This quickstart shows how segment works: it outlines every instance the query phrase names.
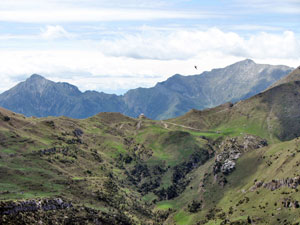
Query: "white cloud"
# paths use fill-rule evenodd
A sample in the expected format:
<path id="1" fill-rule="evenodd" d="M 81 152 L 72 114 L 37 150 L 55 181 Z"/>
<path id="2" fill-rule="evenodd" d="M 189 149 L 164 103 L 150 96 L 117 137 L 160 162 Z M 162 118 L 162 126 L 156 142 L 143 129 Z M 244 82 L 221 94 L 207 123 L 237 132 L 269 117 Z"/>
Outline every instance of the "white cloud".
<path id="1" fill-rule="evenodd" d="M 69 82 L 76 85 L 82 90 L 88 90 L 95 89 L 100 91 L 113 92 L 117 92 L 141 86 L 148 87 L 155 85 L 155 83 L 166 79 L 170 76 L 176 73 L 189 74 L 194 74 L 201 70 L 210 69 L 216 67 L 223 66 L 241 59 L 236 57 L 228 57 L 224 60 L 224 56 L 210 54 L 203 55 L 203 58 L 186 60 L 170 60 L 166 61 L 154 60 L 139 60 L 131 58 L 106 56 L 96 51 L 77 51 L 2 51 L 0 57 L 2 64 L 0 68 L 0 92 L 6 90 L 24 79 L 24 76 L 29 77 L 31 74 L 36 73 L 43 75 L 50 79 Z M 197 72 L 194 68 L 195 64 L 200 65 Z"/>
<path id="2" fill-rule="evenodd" d="M 284 28 L 276 26 L 272 26 L 256 25 L 247 24 L 244 24 L 240 25 L 234 25 L 228 26 L 231 30 L 246 31 L 280 31 L 284 30 Z"/>
<path id="3" fill-rule="evenodd" d="M 247 37 L 242 36 L 233 32 L 224 32 L 216 28 L 212 28 L 204 31 L 191 30 L 173 31 L 163 35 L 159 32 L 141 33 L 137 35 L 130 35 L 110 41 L 87 41 L 86 46 L 80 41 L 74 42 L 72 50 L 30 50 L 2 50 L 0 56 L 1 65 L 0 70 L 0 92 L 8 89 L 13 85 L 34 73 L 38 73 L 56 81 L 65 81 L 77 85 L 81 90 L 94 89 L 107 92 L 117 92 L 141 86 L 150 87 L 176 73 L 185 75 L 199 73 L 205 70 L 226 66 L 237 61 L 250 57 L 258 63 L 281 64 L 295 67 L 300 65 L 300 49 L 299 38 L 292 31 L 286 31 L 280 34 L 260 33 Z M 198 70 L 194 70 L 194 65 L 198 65 Z"/>
<path id="4" fill-rule="evenodd" d="M 70 38 L 74 36 L 68 32 L 61 26 L 58 25 L 54 26 L 50 26 L 50 25 L 43 29 L 42 28 L 41 32 L 40 36 L 45 39 L 51 39 L 66 38 Z"/>
<path id="5" fill-rule="evenodd" d="M 154 0 L 150 1 L 142 0 L 129 0 L 125 1 L 121 0 L 8 0 L 0 0 L 0 21 L 7 22 L 36 23 L 47 23 L 70 22 L 80 22 L 119 21 L 145 21 L 163 19 L 182 19 L 205 18 L 211 18 L 220 17 L 215 13 L 175 9 L 170 9 L 165 6 L 172 5 L 180 0 L 177 0 L 171 3 L 165 0 Z"/>
<path id="6" fill-rule="evenodd" d="M 219 17 L 219 15 L 214 14 L 205 12 L 201 12 L 177 11 L 158 10 L 136 9 L 99 9 L 79 9 L 75 9 L 51 10 L 31 10 L 0 10 L 0 21 L 10 22 L 45 23 L 68 22 L 88 22 L 111 21 L 130 21 L 137 20 L 142 21 L 162 19 L 187 19 L 206 18 L 210 18 Z"/>
<path id="7" fill-rule="evenodd" d="M 271 58 L 288 59 L 286 58 L 293 59 L 300 59 L 300 39 L 296 37 L 294 33 L 290 31 L 286 31 L 279 35 L 273 34 L 269 34 L 264 32 L 257 35 L 252 35 L 246 42 L 246 50 L 250 57 L 254 57 L 263 59 L 264 58 L 268 58 L 273 57 Z"/>
<path id="8" fill-rule="evenodd" d="M 181 31 L 171 32 L 168 34 L 156 32 L 152 32 L 140 33 L 136 35 L 128 35 L 123 38 L 115 40 L 106 40 L 100 41 L 99 48 L 103 53 L 111 56 L 137 58 L 137 59 L 178 60 L 184 60 L 200 56 L 208 52 L 212 52 L 248 58 L 257 58 L 261 59 L 266 58 L 300 58 L 300 40 L 296 37 L 294 33 L 290 31 L 286 31 L 280 34 L 273 34 L 262 32 L 251 36 L 247 38 L 243 37 L 236 33 L 232 32 L 224 32 L 216 28 L 212 28 L 205 31 Z"/>
<path id="9" fill-rule="evenodd" d="M 4 40 L 2 41 L 9 40 L 32 40 L 37 41 L 35 40 L 40 40 L 40 38 L 47 40 L 51 40 L 64 38 L 68 38 L 68 39 L 77 37 L 76 36 L 76 34 L 68 32 L 61 26 L 59 25 L 48 25 L 43 28 L 40 28 L 40 32 L 35 34 L 26 35 L 22 34 L 21 35 L 13 34 L 4 34 L 0 35 L 0 40 Z"/>

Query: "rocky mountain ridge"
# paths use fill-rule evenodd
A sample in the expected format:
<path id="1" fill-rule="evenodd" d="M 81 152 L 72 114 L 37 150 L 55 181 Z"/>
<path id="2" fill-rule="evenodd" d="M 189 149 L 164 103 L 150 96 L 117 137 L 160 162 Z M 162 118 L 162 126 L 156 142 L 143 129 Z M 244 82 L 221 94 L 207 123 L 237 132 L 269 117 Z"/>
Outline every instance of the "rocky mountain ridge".
<path id="1" fill-rule="evenodd" d="M 182 115 L 193 108 L 198 109 L 202 109 L 215 106 L 230 101 L 234 102 L 240 100 L 250 97 L 264 90 L 278 80 L 290 72 L 293 69 L 285 66 L 276 66 L 257 64 L 253 61 L 248 59 L 234 64 L 221 69 L 215 69 L 209 72 L 203 72 L 202 74 L 189 76 L 175 75 L 151 88 L 139 88 L 130 90 L 122 96 L 118 96 L 113 94 L 106 94 L 102 92 L 90 91 L 81 92 L 76 86 L 66 83 L 60 82 L 56 83 L 48 80 L 39 75 L 34 74 L 24 82 L 20 83 L 11 89 L 1 94 L 0 95 L 0 106 L 24 115 L 41 117 L 62 115 L 74 118 L 86 118 L 94 115 L 100 112 L 119 112 L 132 117 L 136 117 L 142 113 L 149 118 L 154 119 L 163 119 L 170 118 Z"/>

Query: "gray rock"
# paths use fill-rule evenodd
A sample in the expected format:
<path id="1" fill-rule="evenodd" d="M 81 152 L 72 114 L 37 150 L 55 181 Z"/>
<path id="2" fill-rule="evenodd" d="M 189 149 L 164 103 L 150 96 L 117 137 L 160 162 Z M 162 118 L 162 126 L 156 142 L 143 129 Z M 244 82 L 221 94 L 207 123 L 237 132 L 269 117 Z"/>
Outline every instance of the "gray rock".
<path id="1" fill-rule="evenodd" d="M 225 139 L 219 146 L 219 149 L 220 153 L 216 155 L 215 159 L 215 163 L 213 169 L 214 174 L 222 173 L 226 175 L 230 174 L 235 168 L 236 163 L 234 162 L 237 160 L 241 157 L 244 152 L 256 149 L 263 147 L 267 145 L 267 141 L 266 140 L 256 136 L 247 134 L 242 137 L 230 138 Z"/>
<path id="2" fill-rule="evenodd" d="M 221 172 L 226 175 L 231 173 L 235 168 L 235 164 L 236 166 L 235 162 L 230 160 L 231 159 L 226 159 L 224 162 L 224 163 L 221 168 Z"/>

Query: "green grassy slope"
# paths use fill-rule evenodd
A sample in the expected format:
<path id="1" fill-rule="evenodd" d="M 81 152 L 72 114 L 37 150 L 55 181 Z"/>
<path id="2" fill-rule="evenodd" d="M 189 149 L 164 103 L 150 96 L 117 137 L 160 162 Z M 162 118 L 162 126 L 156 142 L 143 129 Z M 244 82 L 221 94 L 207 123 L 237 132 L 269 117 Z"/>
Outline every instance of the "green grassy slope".
<path id="1" fill-rule="evenodd" d="M 232 104 L 228 103 L 215 108 L 201 111 L 193 110 L 183 116 L 165 121 L 154 121 L 146 118 L 134 119 L 118 113 L 101 113 L 85 120 L 77 120 L 64 117 L 28 118 L 0 108 L 0 201 L 61 197 L 70 201 L 76 206 L 97 210 L 98 215 L 113 215 L 117 212 L 131 224 L 298 224 L 300 216 L 300 196 L 297 188 L 300 183 L 300 142 L 298 138 L 300 131 L 300 81 L 291 81 L 277 86 L 247 100 Z M 223 166 L 234 163 L 233 170 L 222 170 Z"/>
<path id="2" fill-rule="evenodd" d="M 113 113 L 103 113 L 85 120 L 74 120 L 67 118 L 46 118 L 40 119 L 28 118 L 1 109 L 1 134 L 0 169 L 1 179 L 0 184 L 1 200 L 31 199 L 60 196 L 70 200 L 76 205 L 85 205 L 109 214 L 117 209 L 132 219 L 133 223 L 178 224 L 220 224 L 225 221 L 244 223 L 249 218 L 257 224 L 276 224 L 281 221 L 296 222 L 300 213 L 298 209 L 282 207 L 285 200 L 300 201 L 297 189 L 282 187 L 274 191 L 261 187 L 254 190 L 251 189 L 257 181 L 269 182 L 282 179 L 300 176 L 299 164 L 300 160 L 300 141 L 296 139 L 285 142 L 275 142 L 269 146 L 244 153 L 237 163 L 235 171 L 226 177 L 228 182 L 224 187 L 218 185 L 212 172 L 214 161 L 213 152 L 219 153 L 218 146 L 226 136 L 242 136 L 241 129 L 226 133 L 219 127 L 220 133 L 198 131 L 171 125 L 166 128 L 160 121 L 142 120 L 134 119 Z M 194 201 L 202 205 L 196 212 L 191 212 L 190 208 Z M 57 152 L 42 154 L 41 150 L 56 146 Z M 80 129 L 82 133 L 74 134 L 75 129 Z"/>
<path id="3" fill-rule="evenodd" d="M 97 116 L 82 120 L 76 120 L 63 117 L 57 118 L 29 118 L 1 109 L 0 120 L 0 200 L 7 200 L 30 199 L 61 196 L 71 200 L 76 204 L 85 205 L 108 212 L 112 210 L 119 210 L 130 217 L 137 223 L 141 221 L 150 222 L 159 220 L 151 210 L 154 206 L 153 202 L 179 195 L 184 189 L 186 182 L 184 175 L 202 164 L 212 156 L 208 147 L 208 141 L 187 131 L 166 128 L 158 121 L 132 119 L 117 113 L 101 113 Z M 175 171 L 183 175 L 174 178 Z"/>
<path id="4" fill-rule="evenodd" d="M 235 104 L 226 104 L 215 108 L 202 111 L 193 110 L 181 117 L 169 120 L 173 122 L 205 130 L 211 129 L 225 135 L 237 136 L 246 133 L 250 133 L 268 139 L 271 143 L 275 142 L 293 139 L 293 138 L 297 137 L 300 130 L 300 113 L 299 109 L 300 103 L 300 81 L 293 81 L 293 82 L 282 84 L 244 101 L 239 102 Z"/>
<path id="5" fill-rule="evenodd" d="M 255 135 L 264 138 L 268 141 L 269 146 L 246 152 L 236 162 L 236 169 L 230 174 L 225 176 L 227 181 L 226 185 L 220 185 L 216 176 L 213 172 L 214 160 L 212 159 L 191 173 L 192 181 L 182 194 L 177 198 L 161 203 L 158 207 L 176 209 L 169 217 L 165 224 L 247 224 L 251 222 L 257 224 L 298 224 L 299 216 L 298 201 L 300 200 L 298 192 L 298 180 L 294 187 L 286 185 L 278 185 L 293 177 L 299 178 L 300 147 L 298 138 L 300 131 L 299 121 L 300 115 L 299 107 L 300 101 L 299 97 L 300 83 L 296 78 L 289 82 L 283 82 L 272 88 L 247 100 L 232 104 L 228 103 L 218 107 L 201 111 L 193 110 L 183 116 L 168 121 L 171 123 L 178 124 L 205 131 L 205 130 L 216 131 L 208 137 L 218 145 L 226 136 L 233 137 L 243 137 L 248 134 Z M 194 200 L 200 203 L 200 207 L 196 213 L 190 210 Z M 262 187 L 255 187 L 256 182 L 263 182 Z M 216 147 L 216 154 L 220 153 L 221 149 Z M 292 73 L 294 78 L 298 71 Z"/>
<path id="6" fill-rule="evenodd" d="M 212 160 L 203 166 L 199 168 L 190 175 L 193 180 L 182 195 L 170 201 L 165 201 L 157 206 L 160 208 L 166 208 L 177 209 L 169 217 L 165 224 L 224 224 L 225 220 L 229 224 L 248 224 L 248 217 L 256 224 L 297 224 L 300 220 L 300 212 L 299 208 L 289 207 L 285 207 L 283 203 L 287 199 L 293 202 L 300 201 L 299 188 L 292 188 L 284 186 L 272 191 L 271 189 L 263 187 L 253 188 L 256 182 L 262 181 L 265 184 L 290 178 L 299 177 L 300 173 L 299 165 L 300 159 L 300 141 L 296 139 L 291 141 L 276 144 L 249 152 L 242 156 L 238 161 L 235 172 L 227 176 L 228 182 L 225 187 L 217 185 L 212 174 L 208 174 L 204 180 L 205 172 L 212 171 Z M 201 202 L 202 206 L 197 213 L 190 212 L 188 206 L 195 200 Z M 204 186 L 198 185 L 204 183 Z"/>

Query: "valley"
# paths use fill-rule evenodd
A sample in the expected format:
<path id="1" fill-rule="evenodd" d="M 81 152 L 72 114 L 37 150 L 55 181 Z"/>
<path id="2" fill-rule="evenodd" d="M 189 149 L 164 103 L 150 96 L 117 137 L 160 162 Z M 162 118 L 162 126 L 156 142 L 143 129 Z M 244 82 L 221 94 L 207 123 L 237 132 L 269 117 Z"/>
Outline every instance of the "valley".
<path id="1" fill-rule="evenodd" d="M 19 0 L 0 0 L 0 225 L 300 225 L 300 0 L 221 0 Z"/>
<path id="2" fill-rule="evenodd" d="M 299 106 L 300 102 L 300 69 L 298 68 L 290 74 L 299 78 L 285 81 L 257 95 L 234 104 L 227 103 L 214 108 L 202 110 L 192 110 L 182 116 L 167 120 L 151 120 L 144 116 L 133 118 L 117 113 L 103 112 L 85 119 L 74 119 L 66 117 L 27 117 L 2 108 L 0 110 L 0 223 L 5 224 L 176 224 L 298 224 L 300 216 L 299 196 L 300 174 Z"/>

